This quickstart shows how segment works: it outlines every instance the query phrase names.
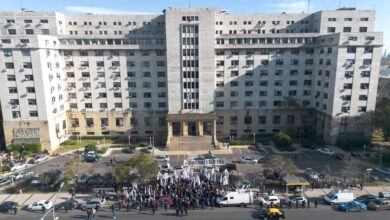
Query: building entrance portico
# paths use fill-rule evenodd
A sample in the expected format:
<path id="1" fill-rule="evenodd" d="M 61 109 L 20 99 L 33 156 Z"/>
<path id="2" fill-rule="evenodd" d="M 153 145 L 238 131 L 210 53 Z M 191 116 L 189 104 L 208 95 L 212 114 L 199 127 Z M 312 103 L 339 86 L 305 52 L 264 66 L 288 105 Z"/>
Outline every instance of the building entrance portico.
<path id="1" fill-rule="evenodd" d="M 167 143 L 167 148 L 174 148 L 179 146 L 184 149 L 190 150 L 192 149 L 197 150 L 200 146 L 209 148 L 212 146 L 216 146 L 216 118 L 214 113 L 204 114 L 187 113 L 185 114 L 168 114 L 167 121 L 168 132 Z"/>

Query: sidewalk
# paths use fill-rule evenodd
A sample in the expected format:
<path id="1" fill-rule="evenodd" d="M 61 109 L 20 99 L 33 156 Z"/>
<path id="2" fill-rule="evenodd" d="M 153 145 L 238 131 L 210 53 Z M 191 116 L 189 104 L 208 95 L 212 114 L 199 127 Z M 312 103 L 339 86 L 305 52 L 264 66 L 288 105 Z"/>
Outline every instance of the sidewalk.
<path id="1" fill-rule="evenodd" d="M 155 149 L 153 153 L 153 155 L 160 156 L 167 156 L 192 155 L 199 155 L 208 154 L 209 152 L 208 150 L 198 151 L 162 151 L 158 149 Z M 218 150 L 210 150 L 211 153 L 215 155 L 224 155 L 231 154 L 233 153 L 231 149 L 222 149 Z"/>
<path id="2" fill-rule="evenodd" d="M 13 201 L 18 203 L 20 207 L 31 204 L 32 203 L 41 200 L 49 200 L 53 202 L 57 194 L 57 193 L 53 192 L 51 193 L 33 193 L 11 194 L 0 194 L 0 203 L 4 202 L 5 201 Z M 58 195 L 56 203 L 60 203 L 71 198 L 71 195 L 67 192 L 63 192 L 59 194 Z M 94 197 L 94 195 L 90 194 L 77 194 L 76 197 L 76 201 L 77 199 L 80 203 L 84 202 L 90 198 Z"/>
<path id="3" fill-rule="evenodd" d="M 379 192 L 388 191 L 390 190 L 390 185 L 386 186 L 380 185 L 382 186 L 364 186 L 362 190 L 354 188 L 350 189 L 350 191 L 354 193 L 354 196 L 355 198 L 362 195 L 367 194 L 371 194 L 377 196 Z M 323 189 L 325 188 L 320 189 L 316 189 L 312 190 L 310 188 L 305 191 L 305 195 L 309 198 L 321 198 L 323 197 L 332 190 L 332 188 L 328 189 L 329 188 Z"/>

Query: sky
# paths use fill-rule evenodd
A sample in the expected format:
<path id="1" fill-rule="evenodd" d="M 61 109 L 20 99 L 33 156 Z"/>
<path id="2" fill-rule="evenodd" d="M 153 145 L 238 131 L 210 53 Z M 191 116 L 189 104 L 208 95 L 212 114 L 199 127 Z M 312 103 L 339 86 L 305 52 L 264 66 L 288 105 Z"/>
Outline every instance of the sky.
<path id="1" fill-rule="evenodd" d="M 195 8 L 206 7 L 211 7 L 220 8 L 231 13 L 264 13 L 297 12 L 307 11 L 309 7 L 310 12 L 322 10 L 331 10 L 340 7 L 355 7 L 358 9 L 376 9 L 376 18 L 375 31 L 380 31 L 384 32 L 384 44 L 388 51 L 390 51 L 390 25 L 388 25 L 390 18 L 387 13 L 390 13 L 390 0 L 0 0 L 0 11 L 16 11 L 24 8 L 35 11 L 55 11 L 69 14 L 72 13 L 119 14 L 161 14 L 163 9 L 170 7 L 186 8 L 190 6 Z"/>

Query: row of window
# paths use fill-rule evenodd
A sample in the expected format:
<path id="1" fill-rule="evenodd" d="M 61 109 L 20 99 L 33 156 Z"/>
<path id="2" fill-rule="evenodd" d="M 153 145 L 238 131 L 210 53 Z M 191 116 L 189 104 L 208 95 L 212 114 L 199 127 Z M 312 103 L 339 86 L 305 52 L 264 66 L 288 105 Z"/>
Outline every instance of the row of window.
<path id="1" fill-rule="evenodd" d="M 141 22 L 131 21 L 121 23 L 123 22 L 121 21 L 116 21 L 112 22 L 113 27 L 114 26 L 121 26 L 122 24 L 128 26 L 144 25 L 152 25 L 152 22 L 146 21 Z M 108 22 L 104 21 L 100 21 L 95 24 L 96 25 L 101 26 L 107 26 L 108 24 Z M 79 22 L 82 24 L 79 25 L 90 26 L 94 25 L 91 21 L 90 21 L 84 21 L 83 23 Z M 78 24 L 78 22 L 76 21 L 69 21 L 68 24 L 70 26 L 77 26 Z M 154 23 L 158 26 L 164 26 L 165 22 L 161 22 L 157 21 L 159 22 Z"/>
<path id="2" fill-rule="evenodd" d="M 255 85 L 255 82 L 251 80 L 249 81 L 245 81 L 244 85 L 246 86 L 244 87 L 251 87 Z M 291 86 L 298 86 L 298 81 L 296 80 L 289 80 L 288 85 Z M 275 80 L 274 82 L 274 86 L 283 86 L 283 80 Z M 264 80 L 265 81 L 260 81 L 258 85 L 262 87 L 267 86 L 269 85 L 268 81 Z M 230 81 L 230 87 L 237 87 L 239 86 L 239 82 L 237 81 Z M 303 83 L 304 86 L 311 86 L 312 84 L 312 80 L 304 80 Z M 216 84 L 217 87 L 224 87 L 225 85 L 224 81 L 217 81 Z"/>
<path id="3" fill-rule="evenodd" d="M 18 35 L 16 34 L 23 35 L 34 35 L 34 30 L 32 29 L 26 29 L 25 28 L 24 33 L 17 33 L 16 29 L 8 29 L 7 31 L 9 35 Z M 48 29 L 40 29 L 40 32 L 39 33 L 35 33 L 35 34 L 44 35 L 50 35 L 50 30 Z"/>
<path id="4" fill-rule="evenodd" d="M 144 92 L 143 94 L 143 98 L 152 98 L 153 94 L 152 96 L 153 93 L 149 92 Z M 107 93 L 105 92 L 99 92 L 97 98 L 107 98 Z M 160 98 L 165 98 L 166 96 L 166 92 L 161 92 L 161 91 L 157 93 L 157 97 Z M 70 99 L 76 99 L 77 97 L 77 93 L 68 93 L 69 100 Z M 129 98 L 137 98 L 137 93 L 135 92 L 129 92 L 128 95 Z M 120 92 L 114 92 L 113 94 L 114 98 L 120 98 L 122 97 L 122 93 Z M 86 92 L 88 93 L 83 93 L 83 97 L 86 98 L 92 98 L 92 93 L 90 93 Z"/>
<path id="5" fill-rule="evenodd" d="M 152 88 L 152 82 L 142 82 L 142 88 Z M 128 87 L 132 89 L 135 89 L 137 86 L 137 82 L 131 81 L 129 82 L 128 83 Z M 89 82 L 84 82 L 83 81 L 82 86 L 84 89 L 90 89 L 91 87 L 91 83 Z M 157 88 L 165 88 L 166 86 L 166 82 L 156 82 Z M 69 81 L 67 85 L 69 90 L 75 88 L 76 88 L 76 83 L 71 83 Z M 113 82 L 113 87 L 111 88 L 117 88 L 117 89 L 121 88 L 121 82 Z M 98 84 L 98 88 L 105 88 L 106 84 L 105 82 L 99 82 Z M 102 87 L 99 87 L 100 86 Z"/>
<path id="6" fill-rule="evenodd" d="M 20 111 L 11 111 L 12 118 L 15 119 L 20 118 L 21 114 L 20 115 Z M 32 117 L 38 117 L 38 111 L 31 110 L 30 112 L 29 110 L 29 116 Z"/>
<path id="7" fill-rule="evenodd" d="M 128 73 L 127 71 L 127 77 L 131 78 L 135 78 L 137 74 L 138 75 L 141 74 L 141 76 L 139 77 L 148 78 L 156 76 L 160 78 L 165 77 L 166 77 L 166 73 L 161 71 L 162 72 L 156 72 L 158 73 L 152 75 L 152 73 L 150 72 L 140 72 L 136 74 L 136 72 L 129 71 Z M 118 78 L 122 77 L 121 76 L 120 72 L 112 72 L 112 74 L 110 77 L 114 79 Z M 105 72 L 97 72 L 97 77 L 100 78 L 105 78 L 106 75 Z M 75 77 L 75 73 L 73 72 L 67 72 L 66 74 L 67 78 L 73 78 Z M 81 75 L 81 77 L 91 77 L 90 72 L 82 72 Z M 190 73 L 194 74 L 194 72 L 188 72 L 188 75 L 190 75 Z M 198 72 L 196 72 L 197 77 L 198 76 Z M 186 71 L 185 73 L 187 73 Z"/>
<path id="8" fill-rule="evenodd" d="M 103 55 L 110 56 L 119 56 L 121 55 L 121 51 L 119 50 L 108 50 L 110 51 L 104 50 L 96 50 L 92 51 L 88 50 L 79 50 L 78 53 L 75 54 L 73 50 L 64 50 L 64 56 L 71 56 L 75 55 L 82 56 L 93 56 L 91 55 L 98 56 L 105 56 Z M 139 54 L 142 56 L 151 56 L 152 54 L 152 50 L 140 50 Z M 135 56 L 136 52 L 136 50 L 126 50 L 125 53 L 126 56 Z M 165 50 L 154 50 L 156 56 L 165 56 Z"/>
<path id="9" fill-rule="evenodd" d="M 263 25 L 267 24 L 267 21 L 248 21 L 242 21 L 243 25 L 252 25 L 252 23 L 255 24 L 259 25 Z M 273 25 L 277 25 L 281 24 L 281 21 L 277 20 L 272 20 L 274 21 L 270 21 Z M 295 21 L 293 20 L 286 20 L 286 24 L 295 24 Z M 239 23 L 236 21 L 229 21 L 229 25 L 236 25 Z M 303 24 L 307 24 L 310 22 L 307 20 L 300 20 L 300 23 Z M 216 21 L 216 25 L 223 25 L 223 21 Z"/>
<path id="10" fill-rule="evenodd" d="M 144 102 L 143 105 L 145 109 L 150 109 L 153 107 L 152 102 Z M 138 107 L 138 103 L 136 102 L 129 102 L 129 107 L 133 109 L 139 108 Z M 160 108 L 165 108 L 167 107 L 167 103 L 165 102 L 158 102 L 157 107 Z M 91 109 L 93 108 L 93 104 L 91 103 L 84 103 L 84 108 L 87 109 Z M 99 103 L 99 108 L 102 109 L 106 109 L 108 108 L 108 104 L 106 103 Z M 115 108 L 123 108 L 123 106 L 122 102 L 117 102 L 113 104 Z M 79 107 L 77 103 L 69 103 L 69 107 L 72 109 L 76 109 Z"/>
<path id="11" fill-rule="evenodd" d="M 164 45 L 165 43 L 165 39 L 161 38 L 152 39 L 148 38 L 147 39 L 143 38 L 131 38 L 127 39 L 61 39 L 60 42 L 63 45 Z"/>
<path id="12" fill-rule="evenodd" d="M 265 90 L 260 90 L 262 91 L 258 91 L 258 96 L 260 97 L 264 97 L 268 96 L 271 91 Z M 245 92 L 241 92 L 245 97 L 253 97 L 255 93 L 257 93 L 256 91 L 243 91 Z M 230 97 L 238 97 L 240 94 L 241 93 L 238 91 L 231 91 L 229 92 L 225 92 L 228 94 L 230 94 Z M 216 91 L 216 97 L 219 98 L 225 97 L 225 93 L 224 91 Z M 283 96 L 283 91 L 281 90 L 275 90 L 273 94 L 275 94 L 272 96 Z M 297 96 L 297 90 L 289 90 L 288 92 L 288 96 Z M 303 90 L 302 93 L 303 96 L 311 96 L 311 90 Z"/>
<path id="13" fill-rule="evenodd" d="M 284 102 L 283 100 L 274 100 L 273 102 L 269 102 L 265 100 L 260 100 L 262 101 L 259 101 L 257 106 L 255 106 L 255 102 L 253 101 L 243 101 L 243 106 L 246 107 L 266 107 L 268 106 L 281 107 Z M 226 104 L 230 104 L 225 106 L 225 102 L 221 101 L 216 101 L 215 104 L 216 108 L 221 108 L 228 107 L 230 108 L 239 107 L 239 101 L 234 101 L 226 102 Z M 309 106 L 310 104 L 310 100 L 303 100 L 302 102 L 302 106 Z"/>
<path id="14" fill-rule="evenodd" d="M 71 118 L 71 127 L 74 128 L 78 128 L 80 125 L 80 119 L 76 118 Z M 144 117 L 143 119 L 145 127 L 146 126 L 153 126 L 153 118 L 151 117 Z M 115 126 L 120 127 L 124 126 L 124 118 L 120 117 L 116 117 L 118 118 L 115 118 Z M 93 127 L 95 126 L 95 122 L 93 118 L 85 118 L 85 124 L 89 127 Z M 109 119 L 107 118 L 100 118 L 100 126 L 103 127 L 108 127 L 109 125 Z M 138 126 L 138 118 L 136 118 L 132 117 L 131 119 L 130 117 L 130 124 L 133 128 Z M 166 126 L 166 117 L 159 117 L 158 120 L 158 125 L 161 126 Z"/>
<path id="15" fill-rule="evenodd" d="M 330 33 L 335 33 L 336 31 L 336 27 L 327 27 L 327 32 Z M 352 32 L 352 27 L 343 27 L 343 31 L 341 32 L 345 32 L 349 33 Z M 359 32 L 363 32 L 363 33 L 368 31 L 368 28 L 366 27 L 359 27 Z"/>
<path id="16" fill-rule="evenodd" d="M 273 125 L 278 125 L 282 124 L 282 118 L 285 118 L 285 123 L 288 124 L 294 124 L 298 121 L 295 119 L 295 115 L 286 115 L 286 117 L 285 117 L 281 115 L 274 115 L 271 117 L 266 117 L 268 116 L 264 115 L 257 116 L 257 118 L 249 115 L 246 116 L 245 116 L 241 119 L 242 121 L 241 123 L 246 125 L 253 124 L 257 123 L 262 125 L 269 124 L 271 120 Z M 229 120 L 230 125 L 237 125 L 240 121 L 238 116 L 231 116 L 230 115 Z M 217 124 L 221 125 L 225 124 L 225 117 L 223 116 L 218 116 L 217 119 Z M 268 119 L 272 118 L 272 120 Z"/>

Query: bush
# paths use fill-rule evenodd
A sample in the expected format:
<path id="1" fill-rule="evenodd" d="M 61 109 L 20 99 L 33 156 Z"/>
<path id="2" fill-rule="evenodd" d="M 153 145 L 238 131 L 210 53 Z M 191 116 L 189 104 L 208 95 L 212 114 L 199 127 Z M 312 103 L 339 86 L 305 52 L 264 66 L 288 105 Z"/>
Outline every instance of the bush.
<path id="1" fill-rule="evenodd" d="M 26 156 L 30 156 L 33 154 L 38 154 L 42 152 L 42 147 L 40 143 L 22 143 L 20 144 L 11 144 L 10 147 L 11 151 L 15 154 L 13 155 L 21 155 L 19 154 L 23 151 L 22 150 L 24 146 L 24 155 Z"/>
<path id="2" fill-rule="evenodd" d="M 89 144 L 84 147 L 85 149 L 85 151 L 97 151 L 97 149 L 96 145 L 92 144 Z"/>
<path id="3" fill-rule="evenodd" d="M 77 143 L 77 141 L 75 140 L 67 140 L 62 143 L 65 145 L 76 145 Z"/>
<path id="4" fill-rule="evenodd" d="M 136 143 L 136 147 L 145 147 L 149 146 L 149 144 L 145 142 L 142 142 L 137 144 Z"/>
<path id="5" fill-rule="evenodd" d="M 370 140 L 369 138 L 364 136 L 365 135 L 354 134 L 356 135 L 349 134 L 351 135 L 339 135 L 336 142 L 338 147 L 344 150 L 349 151 L 361 151 L 363 150 L 363 146 L 366 145 L 367 147 L 370 146 Z"/>
<path id="6" fill-rule="evenodd" d="M 291 138 L 288 134 L 281 132 L 279 132 L 273 136 L 272 140 L 275 146 L 276 147 L 281 151 L 293 151 L 296 149 L 292 147 L 291 148 L 292 143 L 292 139 Z"/>
<path id="7" fill-rule="evenodd" d="M 95 151 L 102 154 L 104 154 L 107 150 L 107 148 L 100 148 Z"/>
<path id="8" fill-rule="evenodd" d="M 126 148 L 130 146 L 128 145 L 114 145 L 110 146 L 110 148 Z"/>
<path id="9" fill-rule="evenodd" d="M 253 144 L 253 140 L 245 139 L 236 139 L 238 140 L 234 140 L 229 144 L 234 145 L 249 145 Z"/>

